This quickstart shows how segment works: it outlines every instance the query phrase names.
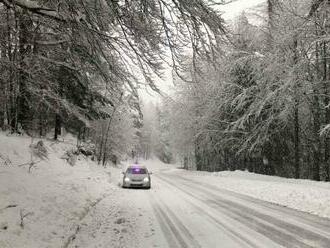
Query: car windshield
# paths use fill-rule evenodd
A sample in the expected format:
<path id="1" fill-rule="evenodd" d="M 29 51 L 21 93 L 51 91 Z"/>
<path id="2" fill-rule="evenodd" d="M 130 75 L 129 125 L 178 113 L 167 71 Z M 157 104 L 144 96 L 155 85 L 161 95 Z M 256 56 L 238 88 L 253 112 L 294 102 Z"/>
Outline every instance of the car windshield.
<path id="1" fill-rule="evenodd" d="M 145 168 L 135 167 L 132 167 L 128 168 L 126 172 L 129 174 L 147 174 L 147 170 Z"/>

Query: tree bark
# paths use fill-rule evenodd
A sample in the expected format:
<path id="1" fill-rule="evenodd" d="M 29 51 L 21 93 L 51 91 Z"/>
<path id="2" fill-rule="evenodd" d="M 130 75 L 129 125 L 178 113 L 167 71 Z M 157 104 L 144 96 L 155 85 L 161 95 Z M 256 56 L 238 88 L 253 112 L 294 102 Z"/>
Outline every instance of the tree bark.
<path id="1" fill-rule="evenodd" d="M 294 84 L 294 135 L 294 165 L 295 171 L 294 176 L 296 179 L 300 178 L 300 134 L 299 113 L 299 91 L 298 93 L 299 86 L 297 80 Z M 293 43 L 294 55 L 294 62 L 293 60 L 294 65 L 296 65 L 298 61 L 298 42 L 296 37 L 295 35 Z"/>
<path id="2" fill-rule="evenodd" d="M 300 177 L 300 147 L 299 149 L 300 143 L 300 139 L 299 134 L 300 130 L 299 121 L 299 111 L 298 106 L 295 106 L 294 113 L 294 164 L 295 172 L 294 177 L 297 179 L 301 178 Z M 297 104 L 296 102 L 295 104 Z"/>
<path id="3" fill-rule="evenodd" d="M 29 96 L 28 95 L 27 82 L 27 78 L 26 74 L 23 69 L 26 67 L 25 60 L 26 57 L 30 51 L 30 47 L 28 38 L 29 34 L 29 28 L 32 24 L 30 19 L 25 12 L 22 12 L 19 21 L 19 43 L 20 43 L 19 47 L 20 63 L 19 61 L 20 66 L 19 71 L 19 91 L 17 99 L 18 115 L 18 122 L 25 131 L 28 126 L 28 122 L 32 120 L 28 101 Z"/>
<path id="4" fill-rule="evenodd" d="M 330 112 L 329 103 L 330 105 L 329 94 L 328 69 L 328 65 L 327 54 L 328 56 L 327 50 L 327 46 L 326 42 L 323 42 L 323 78 L 324 96 L 325 94 L 324 102 L 324 106 L 326 106 L 325 111 L 325 124 L 330 124 Z M 325 179 L 326 181 L 330 181 L 330 166 L 329 162 L 330 158 L 330 153 L 329 148 L 330 150 L 330 139 L 327 135 L 324 139 L 324 164 L 326 177 Z"/>
<path id="5" fill-rule="evenodd" d="M 313 116 L 314 120 L 313 131 L 314 138 L 313 147 L 313 167 L 312 176 L 313 180 L 320 181 L 320 169 L 321 147 L 321 143 L 319 135 L 320 127 L 321 129 L 320 120 L 320 113 L 319 100 L 318 93 L 315 89 L 314 92 L 314 102 L 313 106 L 314 110 Z"/>
<path id="6" fill-rule="evenodd" d="M 58 135 L 61 135 L 61 131 L 62 121 L 61 116 L 59 114 L 55 114 L 55 125 L 54 136 L 54 140 L 57 140 L 58 139 Z"/>

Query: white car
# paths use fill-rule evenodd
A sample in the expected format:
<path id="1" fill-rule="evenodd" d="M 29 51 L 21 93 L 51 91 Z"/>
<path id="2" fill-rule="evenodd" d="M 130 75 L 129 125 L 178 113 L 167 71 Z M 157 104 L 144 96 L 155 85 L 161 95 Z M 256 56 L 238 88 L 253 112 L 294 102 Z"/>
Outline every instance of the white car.
<path id="1" fill-rule="evenodd" d="M 122 172 L 124 176 L 123 179 L 123 185 L 122 183 L 123 188 L 136 187 L 150 189 L 151 187 L 151 178 L 150 176 L 152 173 L 148 171 L 146 167 L 138 165 L 131 165 L 133 166 L 129 166 L 125 172 Z"/>

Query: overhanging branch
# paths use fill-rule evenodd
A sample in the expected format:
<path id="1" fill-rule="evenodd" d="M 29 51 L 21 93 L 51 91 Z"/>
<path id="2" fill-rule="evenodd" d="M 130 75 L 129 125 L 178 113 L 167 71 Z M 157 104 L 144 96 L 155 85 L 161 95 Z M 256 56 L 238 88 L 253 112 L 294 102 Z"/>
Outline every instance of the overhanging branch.
<path id="1" fill-rule="evenodd" d="M 57 11 L 46 7 L 40 6 L 35 2 L 34 2 L 27 0 L 0 0 L 0 3 L 3 3 L 6 7 L 11 8 L 15 8 L 13 7 L 17 6 L 23 9 L 27 10 L 31 12 L 57 21 L 66 22 L 66 19 L 60 16 Z"/>

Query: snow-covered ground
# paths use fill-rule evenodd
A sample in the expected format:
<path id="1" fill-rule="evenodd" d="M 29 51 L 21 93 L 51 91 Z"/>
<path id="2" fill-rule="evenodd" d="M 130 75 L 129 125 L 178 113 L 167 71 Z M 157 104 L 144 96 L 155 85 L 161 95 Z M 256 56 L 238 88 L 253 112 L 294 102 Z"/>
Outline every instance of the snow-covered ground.
<path id="1" fill-rule="evenodd" d="M 64 247 L 73 236 L 90 210 L 106 197 L 108 201 L 115 201 L 117 187 L 111 182 L 109 169 L 105 169 L 84 157 L 79 157 L 75 166 L 69 165 L 62 157 L 67 150 L 75 147 L 75 139 L 69 136 L 62 142 L 43 140 L 49 154 L 47 159 L 35 164 L 30 173 L 28 173 L 29 162 L 31 161 L 31 154 L 30 150 L 31 138 L 24 137 L 7 136 L 0 132 L 0 247 Z M 114 203 L 112 210 L 113 215 L 120 211 Z M 33 157 L 36 162 L 39 158 Z M 33 140 L 34 144 L 39 140 Z"/>
<path id="2" fill-rule="evenodd" d="M 311 216 L 288 209 L 290 208 L 300 210 L 324 217 L 330 217 L 330 183 L 288 179 L 259 175 L 242 171 L 213 173 L 185 171 L 177 168 L 173 165 L 165 165 L 156 159 L 140 162 L 153 171 L 151 190 L 132 190 L 119 188 L 122 177 L 121 172 L 128 165 L 124 163 L 119 168 L 103 167 L 80 155 L 75 166 L 69 165 L 62 157 L 65 152 L 75 147 L 76 139 L 68 134 L 61 143 L 43 139 L 49 157 L 43 160 L 31 155 L 30 144 L 39 141 L 23 136 L 10 136 L 0 133 L 0 248 L 25 247 L 29 248 L 48 247 L 205 247 L 249 247 L 286 247 L 305 247 L 303 244 L 312 244 L 306 247 L 326 247 L 330 233 L 330 220 Z M 30 159 L 37 162 L 28 173 Z M 263 202 L 269 202 L 289 207 L 285 208 Z"/>
<path id="3" fill-rule="evenodd" d="M 250 196 L 259 199 L 313 214 L 323 217 L 330 218 L 330 182 L 318 182 L 310 180 L 303 180 L 289 179 L 273 176 L 269 176 L 252 173 L 245 171 L 227 171 L 210 173 L 206 172 L 192 172 L 182 171 L 179 173 L 187 175 L 189 172 L 189 178 L 209 183 L 214 186 Z"/>

